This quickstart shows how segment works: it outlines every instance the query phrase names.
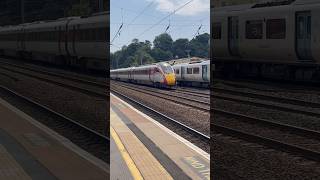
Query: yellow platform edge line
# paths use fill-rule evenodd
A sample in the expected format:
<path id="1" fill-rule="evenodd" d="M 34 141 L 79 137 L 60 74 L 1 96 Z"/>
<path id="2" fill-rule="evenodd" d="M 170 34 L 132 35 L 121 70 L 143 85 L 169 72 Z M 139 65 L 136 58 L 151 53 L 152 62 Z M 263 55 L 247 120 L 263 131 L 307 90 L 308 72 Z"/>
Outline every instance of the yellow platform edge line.
<path id="1" fill-rule="evenodd" d="M 135 180 L 143 180 L 143 178 L 140 172 L 136 166 L 134 162 L 131 158 L 129 154 L 126 150 L 119 137 L 114 129 L 110 126 L 110 133 L 116 144 L 122 156 L 122 157 L 126 163 L 132 175 Z"/>

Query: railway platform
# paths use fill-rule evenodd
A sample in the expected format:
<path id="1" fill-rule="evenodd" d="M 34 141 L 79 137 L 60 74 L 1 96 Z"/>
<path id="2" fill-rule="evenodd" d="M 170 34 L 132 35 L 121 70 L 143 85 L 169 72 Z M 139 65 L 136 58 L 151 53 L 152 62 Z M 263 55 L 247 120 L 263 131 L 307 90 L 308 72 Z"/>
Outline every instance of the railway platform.
<path id="1" fill-rule="evenodd" d="M 109 176 L 109 170 L 107 165 L 103 162 L 84 151 L 70 141 L 40 123 L 2 99 L 0 99 L 0 179 L 7 180 L 53 180 L 57 179 L 66 180 L 72 179 L 83 180 L 106 180 Z"/>
<path id="2" fill-rule="evenodd" d="M 110 169 L 110 178 L 114 180 L 119 179 L 192 179 L 210 179 L 210 155 L 183 138 L 165 127 L 153 119 L 111 93 L 110 98 L 111 103 L 110 112 L 111 116 L 110 121 L 110 134 L 111 138 L 110 159 L 111 164 Z"/>

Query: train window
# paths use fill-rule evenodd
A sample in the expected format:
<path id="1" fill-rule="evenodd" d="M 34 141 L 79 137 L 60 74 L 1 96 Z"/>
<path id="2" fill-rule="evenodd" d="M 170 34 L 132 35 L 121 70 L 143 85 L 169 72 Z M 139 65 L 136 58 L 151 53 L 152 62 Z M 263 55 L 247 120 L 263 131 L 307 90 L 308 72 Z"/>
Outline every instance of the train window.
<path id="1" fill-rule="evenodd" d="M 212 30 L 213 35 L 213 39 L 221 39 L 221 23 L 213 23 Z"/>
<path id="2" fill-rule="evenodd" d="M 192 74 L 192 68 L 187 68 L 187 74 Z"/>
<path id="3" fill-rule="evenodd" d="M 311 16 L 308 16 L 307 19 L 307 35 L 308 37 L 306 38 L 310 39 L 311 37 Z"/>
<path id="4" fill-rule="evenodd" d="M 262 39 L 263 37 L 263 21 L 261 20 L 254 20 L 250 21 L 246 21 L 246 38 L 249 39 Z"/>
<path id="5" fill-rule="evenodd" d="M 268 19 L 266 25 L 266 35 L 267 39 L 285 39 L 286 35 L 286 20 L 284 19 Z"/>
<path id="6" fill-rule="evenodd" d="M 199 74 L 199 68 L 197 67 L 195 68 L 193 68 L 193 74 Z"/>
<path id="7" fill-rule="evenodd" d="M 179 69 L 175 69 L 175 74 L 179 74 Z"/>
<path id="8" fill-rule="evenodd" d="M 79 29 L 79 41 L 82 41 L 84 38 L 84 34 L 82 29 Z"/>
<path id="9" fill-rule="evenodd" d="M 83 29 L 82 32 L 83 30 L 83 39 L 81 40 L 86 41 L 89 39 L 89 33 L 87 29 Z"/>
<path id="10" fill-rule="evenodd" d="M 93 29 L 89 29 L 89 40 L 91 41 L 95 39 L 95 30 Z"/>
<path id="11" fill-rule="evenodd" d="M 100 42 L 106 42 L 107 40 L 106 41 L 107 37 L 107 29 L 105 28 L 99 28 L 98 30 L 97 28 L 98 35 L 96 40 Z"/>

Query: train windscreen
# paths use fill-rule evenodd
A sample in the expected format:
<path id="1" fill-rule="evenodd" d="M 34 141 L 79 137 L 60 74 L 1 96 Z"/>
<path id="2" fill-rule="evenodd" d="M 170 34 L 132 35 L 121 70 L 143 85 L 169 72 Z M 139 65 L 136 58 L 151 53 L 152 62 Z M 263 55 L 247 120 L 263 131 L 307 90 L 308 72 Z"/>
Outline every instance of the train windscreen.
<path id="1" fill-rule="evenodd" d="M 173 69 L 170 64 L 166 63 L 160 63 L 160 65 L 162 69 L 165 74 L 169 74 L 173 73 Z"/>

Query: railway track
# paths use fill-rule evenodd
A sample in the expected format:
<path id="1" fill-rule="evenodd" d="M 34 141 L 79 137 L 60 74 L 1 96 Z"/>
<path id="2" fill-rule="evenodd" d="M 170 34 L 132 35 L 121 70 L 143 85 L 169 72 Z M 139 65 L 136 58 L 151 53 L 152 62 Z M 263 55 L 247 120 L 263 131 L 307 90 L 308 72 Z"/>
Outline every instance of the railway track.
<path id="1" fill-rule="evenodd" d="M 280 97 L 273 95 L 268 95 L 250 92 L 246 92 L 235 90 L 228 89 L 215 87 L 211 90 L 214 92 L 217 92 L 226 94 L 227 93 L 231 95 L 241 96 L 246 97 L 255 98 L 263 100 L 271 101 L 279 103 L 291 104 L 294 105 L 305 106 L 313 108 L 320 108 L 320 103 L 307 101 L 303 100 L 293 99 L 295 98 Z"/>
<path id="2" fill-rule="evenodd" d="M 142 86 L 137 86 L 132 84 L 128 85 L 123 84 L 125 83 L 111 82 L 117 86 L 123 87 L 129 89 L 146 94 L 161 98 L 175 103 L 190 107 L 201 110 L 207 112 L 211 111 L 210 110 L 210 102 L 202 100 L 195 99 L 182 96 L 176 95 L 169 91 L 168 92 L 164 92 L 160 90 L 156 90 L 150 87 L 149 88 L 144 86 L 143 85 L 144 89 L 141 89 Z"/>
<path id="3" fill-rule="evenodd" d="M 228 126 L 221 124 L 215 124 L 214 122 L 213 127 L 213 132 L 216 133 L 221 133 L 221 134 L 230 136 L 250 142 L 263 145 L 271 149 L 279 150 L 311 160 L 320 162 L 320 152 L 319 150 L 315 150 L 311 148 L 305 148 L 304 145 L 306 144 L 299 142 L 301 143 L 289 143 L 285 141 L 287 140 L 280 140 L 275 138 L 271 138 L 263 135 L 260 135 L 256 133 L 249 133 L 248 131 L 244 130 L 239 130 L 239 128 L 236 128 Z M 313 131 L 309 133 L 308 130 L 303 129 L 299 130 L 296 130 L 300 128 L 298 128 L 282 127 L 282 128 L 294 131 L 293 134 L 302 134 L 298 136 L 302 136 L 306 137 L 303 139 L 310 140 L 306 138 L 312 137 L 316 134 L 320 135 L 319 132 L 315 132 Z M 287 133 L 281 133 L 283 134 L 281 135 L 285 134 Z M 270 126 L 273 126 L 273 125 L 270 124 Z M 274 125 L 274 126 L 278 126 L 279 125 Z M 317 139 L 319 140 L 318 136 Z"/>
<path id="4" fill-rule="evenodd" d="M 178 88 L 174 90 L 176 91 L 175 92 L 179 93 L 180 94 L 190 95 L 193 96 L 203 98 L 209 99 L 210 97 L 210 93 L 201 92 L 197 92 L 195 91 L 182 88 Z"/>
<path id="5" fill-rule="evenodd" d="M 102 85 L 102 83 L 95 82 L 87 80 L 83 80 L 79 78 L 71 77 L 68 76 L 42 70 L 36 70 L 31 68 L 5 62 L 0 62 L 1 65 L 0 68 L 11 72 L 19 74 L 46 82 L 50 83 L 66 88 L 86 94 L 97 97 L 102 98 L 106 98 L 108 94 L 106 92 L 107 87 L 106 84 Z M 45 75 L 51 76 L 51 78 L 42 76 Z M 43 77 L 41 77 L 36 75 L 40 75 Z M 60 80 L 56 79 L 60 77 Z M 27 71 L 32 71 L 30 72 L 25 72 Z"/>
<path id="6" fill-rule="evenodd" d="M 190 90 L 194 88 L 192 88 L 178 87 L 175 91 L 179 92 L 180 93 L 193 95 L 198 96 L 204 97 L 208 97 L 210 96 L 210 92 L 209 91 L 205 91 L 202 89 L 200 89 Z"/>
<path id="7" fill-rule="evenodd" d="M 82 84 L 87 84 L 98 87 L 105 88 L 107 87 L 105 82 L 100 82 L 96 80 L 88 80 L 88 77 L 76 77 L 72 76 L 69 74 L 64 74 L 66 73 L 47 71 L 49 70 L 36 69 L 33 67 L 29 66 L 25 66 L 19 65 L 15 63 L 11 63 L 2 61 L 0 61 L 0 64 L 6 65 L 23 69 L 43 74 L 48 75 L 65 79 L 71 80 L 77 82 L 84 83 Z"/>
<path id="8" fill-rule="evenodd" d="M 268 120 L 252 116 L 245 115 L 218 108 L 213 108 L 215 116 L 215 120 L 213 123 L 213 132 L 235 137 L 250 142 L 263 145 L 269 148 L 286 152 L 314 161 L 320 161 L 320 132 L 295 126 L 276 122 L 278 120 Z M 318 118 L 320 118 L 320 113 L 315 111 L 309 111 L 302 108 L 304 106 L 308 106 L 310 102 L 299 100 L 256 93 L 246 92 L 214 87 L 211 97 L 218 99 L 226 100 L 248 105 L 252 105 L 280 111 L 306 115 Z M 317 103 L 314 103 L 313 108 L 319 107 Z M 293 107 L 292 105 L 300 107 Z"/>
<path id="9" fill-rule="evenodd" d="M 46 117 L 50 117 L 54 120 L 47 121 L 42 119 L 36 119 L 39 121 L 68 139 L 82 148 L 91 154 L 109 164 L 109 148 L 110 138 L 100 133 L 81 124 L 76 121 L 65 116 L 45 106 L 34 101 L 29 98 L 22 95 L 3 86 L 0 86 L 0 90 L 4 91 L 7 94 L 24 103 L 24 107 L 31 107 L 35 109 L 37 114 L 43 113 Z"/>
<path id="10" fill-rule="evenodd" d="M 266 108 L 275 110 L 280 111 L 303 115 L 310 116 L 317 118 L 320 118 L 320 112 L 316 110 L 309 110 L 305 109 L 300 105 L 296 105 L 298 102 L 292 106 L 292 104 L 289 104 L 281 103 L 273 101 L 275 103 L 270 102 L 266 97 L 261 100 L 260 98 L 258 99 L 249 99 L 243 98 L 243 96 L 246 97 L 244 92 L 242 97 L 240 95 L 236 95 L 236 96 L 232 94 L 233 96 L 214 93 L 213 93 L 211 97 L 217 99 L 226 100 L 253 106 Z M 224 94 L 228 94 L 225 91 Z M 249 93 L 249 97 L 252 98 L 250 95 Z"/>
<path id="11" fill-rule="evenodd" d="M 177 129 L 177 128 L 181 131 L 182 129 L 184 136 L 187 136 L 186 140 L 187 139 L 197 139 L 195 140 L 190 140 L 193 141 L 200 141 L 208 146 L 209 146 L 210 142 L 210 137 L 186 125 L 162 113 L 156 110 L 152 109 L 152 108 L 137 101 L 130 97 L 125 95 L 118 91 L 113 88 L 111 88 L 111 92 L 124 99 L 128 102 L 134 104 L 136 108 L 137 106 L 143 109 L 143 111 L 147 111 L 147 112 L 151 113 L 157 117 L 158 118 L 154 118 L 158 121 L 160 121 L 163 123 L 168 123 L 172 125 Z M 177 132 L 176 129 L 175 132 Z"/>

